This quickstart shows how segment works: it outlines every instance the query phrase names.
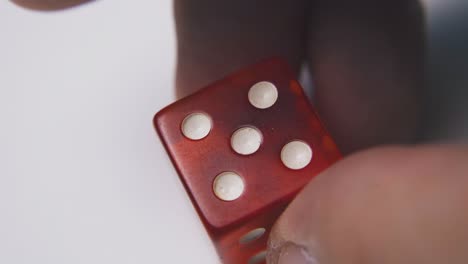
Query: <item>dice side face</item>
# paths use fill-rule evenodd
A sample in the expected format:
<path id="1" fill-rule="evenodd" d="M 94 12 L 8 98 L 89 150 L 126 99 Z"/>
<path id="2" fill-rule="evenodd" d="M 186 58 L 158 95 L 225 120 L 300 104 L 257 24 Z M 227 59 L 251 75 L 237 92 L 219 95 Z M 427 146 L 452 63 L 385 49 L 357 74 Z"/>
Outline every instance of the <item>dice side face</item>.
<path id="1" fill-rule="evenodd" d="M 260 213 L 254 217 L 246 220 L 235 226 L 226 230 L 211 230 L 210 234 L 213 241 L 215 241 L 215 246 L 223 264 L 230 264 L 249 263 L 261 264 L 266 263 L 260 258 L 259 262 L 252 262 L 252 259 L 259 255 L 266 253 L 266 247 L 269 234 L 274 223 L 284 210 L 290 201 L 291 197 L 289 197 L 269 207 L 266 211 Z M 259 230 L 262 232 L 257 237 L 254 232 L 258 231 Z"/>
<path id="2" fill-rule="evenodd" d="M 279 215 L 289 200 L 311 179 L 340 158 L 340 154 L 329 134 L 328 134 L 288 66 L 280 60 L 275 59 L 262 62 L 240 71 L 203 89 L 198 92 L 163 109 L 155 116 L 154 124 L 173 163 L 212 239 L 216 241 L 218 253 L 231 263 L 244 263 L 257 247 L 250 247 L 249 250 L 239 251 L 238 236 L 250 228 L 261 227 L 270 228 L 273 220 Z M 233 201 L 225 201 L 218 198 L 213 191 L 213 184 L 217 175 L 225 172 L 234 172 L 242 177 L 244 188 L 242 195 Z M 286 167 L 281 160 L 281 151 L 286 144 L 295 140 L 306 143 L 312 150 L 312 160 L 306 167 L 296 170 Z M 249 155 L 243 155 L 236 153 L 231 146 L 231 138 L 234 132 L 243 127 L 252 127 L 261 132 L 262 142 L 257 152 Z M 249 102 L 248 95 L 251 86 L 263 81 L 271 82 L 277 88 L 278 98 L 273 105 L 265 109 L 256 108 Z M 187 139 L 182 132 L 182 124 L 185 118 L 195 113 L 201 113 L 210 117 L 212 126 L 207 136 L 198 140 Z M 257 243 L 262 244 L 261 238 Z"/>

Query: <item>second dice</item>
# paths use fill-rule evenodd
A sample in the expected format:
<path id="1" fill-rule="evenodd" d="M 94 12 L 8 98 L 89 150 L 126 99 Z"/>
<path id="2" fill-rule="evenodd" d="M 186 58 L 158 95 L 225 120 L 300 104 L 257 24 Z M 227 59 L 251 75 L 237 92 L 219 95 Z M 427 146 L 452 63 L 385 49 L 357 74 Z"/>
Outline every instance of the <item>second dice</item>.
<path id="1" fill-rule="evenodd" d="M 224 264 L 254 264 L 264 263 L 264 258 L 267 236 L 274 222 L 293 198 L 311 179 L 340 158 L 340 154 L 334 142 L 323 126 L 289 67 L 282 60 L 272 59 L 253 65 L 223 79 L 163 109 L 155 116 L 154 123 L 160 137 L 205 226 Z"/>

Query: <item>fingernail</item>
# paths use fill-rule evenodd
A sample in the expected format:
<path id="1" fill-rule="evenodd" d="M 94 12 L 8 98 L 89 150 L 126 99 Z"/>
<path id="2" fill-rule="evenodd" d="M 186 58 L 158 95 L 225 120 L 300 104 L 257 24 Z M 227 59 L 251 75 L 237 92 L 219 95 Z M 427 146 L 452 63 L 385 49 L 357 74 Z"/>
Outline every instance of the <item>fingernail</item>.
<path id="1" fill-rule="evenodd" d="M 281 250 L 278 260 L 278 264 L 319 264 L 317 260 L 309 255 L 309 253 L 302 247 L 295 245 L 297 244 L 288 243 L 288 244 L 284 246 Z"/>

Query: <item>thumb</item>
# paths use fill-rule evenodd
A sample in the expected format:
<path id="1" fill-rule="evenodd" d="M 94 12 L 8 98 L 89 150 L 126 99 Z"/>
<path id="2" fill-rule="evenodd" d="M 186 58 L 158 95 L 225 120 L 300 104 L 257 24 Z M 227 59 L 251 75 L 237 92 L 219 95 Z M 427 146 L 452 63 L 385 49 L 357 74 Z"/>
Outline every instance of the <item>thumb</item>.
<path id="1" fill-rule="evenodd" d="M 465 263 L 468 259 L 468 193 L 465 188 L 468 184 L 468 148 L 443 146 L 427 146 L 415 148 L 380 148 L 356 154 L 341 161 L 318 177 L 301 192 L 278 220 L 270 236 L 267 264 L 337 264 L 344 263 L 349 264 L 386 263 L 390 264 L 431 263 Z"/>

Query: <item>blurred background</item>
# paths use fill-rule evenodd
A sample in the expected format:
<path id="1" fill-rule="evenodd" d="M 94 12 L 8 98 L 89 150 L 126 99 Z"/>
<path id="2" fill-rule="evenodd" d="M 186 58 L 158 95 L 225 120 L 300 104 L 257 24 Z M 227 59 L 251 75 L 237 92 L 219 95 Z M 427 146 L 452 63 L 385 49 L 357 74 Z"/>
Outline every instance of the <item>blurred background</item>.
<path id="1" fill-rule="evenodd" d="M 468 2 L 461 0 L 424 0 L 428 19 L 429 55 L 428 80 L 428 87 L 429 101 L 426 118 L 428 126 L 427 129 L 427 138 L 431 140 L 458 141 L 462 141 L 466 142 L 468 138 L 468 69 L 468 17 L 464 14 L 468 9 Z"/>
<path id="2" fill-rule="evenodd" d="M 0 1 L 0 263 L 18 264 L 23 263 L 115 263 L 217 263 L 216 255 L 152 127 L 151 120 L 154 113 L 174 100 L 173 84 L 175 61 L 175 37 L 171 0 L 137 0 L 133 1 L 116 0 L 112 1 L 98 1 L 69 10 L 49 13 L 36 12 L 20 8 L 7 1 Z M 425 4 L 429 27 L 429 99 L 427 138 L 432 140 L 465 141 L 468 137 L 468 36 L 467 2 L 460 0 L 426 0 Z"/>

